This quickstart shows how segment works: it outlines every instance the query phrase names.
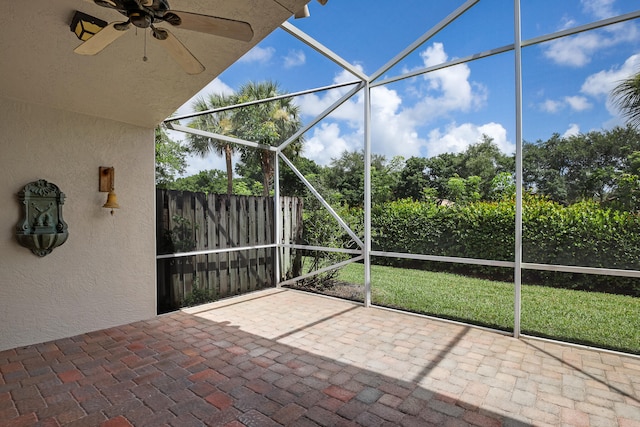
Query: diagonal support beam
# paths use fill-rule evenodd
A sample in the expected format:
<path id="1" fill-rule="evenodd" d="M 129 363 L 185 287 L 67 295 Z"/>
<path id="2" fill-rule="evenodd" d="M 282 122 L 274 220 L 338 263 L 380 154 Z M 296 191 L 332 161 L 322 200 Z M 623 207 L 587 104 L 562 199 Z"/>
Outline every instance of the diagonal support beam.
<path id="1" fill-rule="evenodd" d="M 478 2 L 480 0 L 469 0 L 466 2 L 428 31 L 422 36 L 410 45 L 403 51 L 397 55 L 372 75 L 370 77 L 370 81 L 372 82 L 376 80 L 405 58 L 431 38 L 455 20 Z"/>
<path id="2" fill-rule="evenodd" d="M 362 81 L 368 81 L 369 79 L 367 75 L 332 51 L 287 21 L 279 26 L 285 31 L 315 50 L 358 78 Z"/>
<path id="3" fill-rule="evenodd" d="M 318 200 L 329 212 L 339 224 L 349 235 L 361 249 L 365 246 L 362 241 L 335 211 L 313 186 L 283 153 L 279 153 L 280 158 L 284 161 Z"/>
<path id="4" fill-rule="evenodd" d="M 275 152 L 277 151 L 277 147 L 257 143 L 223 135 L 201 130 L 188 127 L 171 123 L 167 123 L 167 127 L 174 130 L 214 139 L 255 148 L 257 148 Z"/>
<path id="5" fill-rule="evenodd" d="M 360 82 L 357 86 L 348 92 L 319 115 L 314 118 L 313 120 L 303 127 L 281 144 L 278 147 L 278 152 L 282 152 L 286 147 L 296 140 L 314 126 L 358 92 L 365 85 Z"/>

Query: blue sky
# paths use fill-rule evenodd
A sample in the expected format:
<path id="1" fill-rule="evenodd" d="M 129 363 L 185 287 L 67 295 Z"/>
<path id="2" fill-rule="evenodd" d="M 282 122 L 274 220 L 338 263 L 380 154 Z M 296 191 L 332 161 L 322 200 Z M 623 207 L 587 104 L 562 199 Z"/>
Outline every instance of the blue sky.
<path id="1" fill-rule="evenodd" d="M 515 146 L 514 53 L 509 52 L 376 88 L 372 92 L 372 146 L 375 153 L 390 157 L 431 156 L 446 152 L 459 152 L 485 135 L 491 136 L 505 154 L 512 154 Z M 554 133 L 565 135 L 608 129 L 623 123 L 607 96 L 618 81 L 640 70 L 640 20 L 634 20 L 523 49 L 523 136 L 526 141 L 547 140 Z M 462 4 L 462 0 L 419 0 L 383 1 L 329 0 L 325 7 L 314 1 L 309 4 L 311 17 L 303 19 L 290 19 L 291 23 L 370 76 Z M 355 80 L 353 76 L 279 28 L 200 93 L 230 93 L 246 82 L 270 80 L 277 81 L 283 91 L 292 92 Z M 513 40 L 513 2 L 508 0 L 480 0 L 476 5 L 390 70 L 383 77 L 389 77 L 511 44 Z M 639 0 L 522 0 L 521 7 L 523 40 L 566 29 L 640 9 Z M 362 97 L 360 93 L 305 134 L 304 155 L 325 166 L 344 151 L 363 149 L 363 118 Z M 309 121 L 348 90 L 343 88 L 297 98 L 304 123 Z M 191 159 L 188 174 L 211 168 L 224 168 L 223 160 L 214 155 L 206 159 Z M 180 115 L 191 111 L 188 103 L 179 110 Z"/>

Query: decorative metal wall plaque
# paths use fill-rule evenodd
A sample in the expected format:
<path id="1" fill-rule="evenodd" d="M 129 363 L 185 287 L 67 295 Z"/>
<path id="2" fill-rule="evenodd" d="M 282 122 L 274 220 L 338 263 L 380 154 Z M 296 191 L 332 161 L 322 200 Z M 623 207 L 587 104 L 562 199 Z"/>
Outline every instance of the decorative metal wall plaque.
<path id="1" fill-rule="evenodd" d="M 62 212 L 65 196 L 56 185 L 41 179 L 28 184 L 18 193 L 18 197 L 23 207 L 23 219 L 17 224 L 16 236 L 19 243 L 30 250 L 36 255 L 42 257 L 50 253 L 55 248 L 61 245 L 67 240 L 68 234 L 67 225 L 63 219 Z"/>

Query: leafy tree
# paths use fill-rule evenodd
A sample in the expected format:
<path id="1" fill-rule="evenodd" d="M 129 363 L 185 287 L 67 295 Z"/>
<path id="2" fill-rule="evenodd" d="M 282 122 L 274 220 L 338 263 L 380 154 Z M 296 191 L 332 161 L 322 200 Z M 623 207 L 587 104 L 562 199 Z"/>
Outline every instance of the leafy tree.
<path id="1" fill-rule="evenodd" d="M 168 136 L 165 126 L 161 125 L 155 128 L 155 179 L 157 187 L 165 187 L 174 180 L 176 175 L 184 173 L 187 165 L 186 157 L 189 152 L 188 148 L 184 147 L 180 143 L 173 140 Z"/>
<path id="2" fill-rule="evenodd" d="M 451 198 L 451 192 L 455 193 L 457 197 L 461 196 L 455 190 L 458 178 L 466 180 L 472 177 L 479 177 L 477 192 L 484 199 L 489 199 L 492 187 L 492 181 L 495 176 L 503 172 L 514 172 L 514 157 L 502 153 L 490 137 L 483 135 L 481 141 L 470 145 L 463 153 L 445 153 L 427 159 L 414 157 L 407 160 L 404 169 L 400 171 L 400 177 L 396 193 L 397 198 L 409 197 L 415 200 L 423 199 L 426 188 L 429 195 L 435 194 L 439 199 Z M 473 178 L 474 186 L 478 178 Z"/>
<path id="3" fill-rule="evenodd" d="M 516 188 L 515 181 L 513 174 L 506 172 L 501 172 L 492 179 L 491 184 L 490 199 L 497 201 L 502 200 L 509 199 L 514 196 L 516 192 Z"/>
<path id="4" fill-rule="evenodd" d="M 212 169 L 213 170 L 200 171 L 198 174 L 182 178 L 179 178 L 168 186 L 169 189 L 175 190 L 195 192 L 201 192 L 209 194 L 224 194 L 227 187 L 227 176 L 225 172 L 220 170 Z M 257 181 L 247 178 L 233 178 L 233 194 L 242 195 L 260 195 L 262 192 L 262 185 Z"/>
<path id="5" fill-rule="evenodd" d="M 617 179 L 617 187 L 613 193 L 611 199 L 611 206 L 617 209 L 636 213 L 640 212 L 640 176 L 636 174 L 624 173 Z"/>
<path id="6" fill-rule="evenodd" d="M 299 115 L 299 107 L 295 105 L 292 98 L 283 98 L 277 100 L 245 106 L 234 111 L 232 117 L 234 133 L 240 138 L 265 145 L 277 146 L 284 142 L 300 128 L 301 122 Z M 254 171 L 259 167 L 262 175 L 264 195 L 268 195 L 274 172 L 274 152 L 262 149 L 240 148 L 242 164 L 237 170 Z M 283 94 L 276 82 L 267 81 L 259 83 L 249 82 L 241 87 L 237 93 L 235 99 L 237 103 L 245 103 L 275 97 Z M 292 143 L 284 150 L 284 154 L 291 158 L 297 157 L 302 147 L 302 138 Z"/>
<path id="7" fill-rule="evenodd" d="M 460 176 L 459 172 L 462 155 L 458 153 L 442 153 L 440 155 L 426 159 L 426 175 L 429 181 L 429 187 L 435 189 L 436 193 L 436 197 L 442 199 L 446 198 L 449 178 L 456 176 Z"/>
<path id="8" fill-rule="evenodd" d="M 307 192 L 306 187 L 293 171 L 287 165 L 282 165 L 280 169 L 280 191 L 283 196 L 305 196 L 306 192 Z M 291 160 L 298 171 L 309 181 L 317 181 L 322 169 L 315 161 L 299 156 Z"/>
<path id="9" fill-rule="evenodd" d="M 567 205 L 583 200 L 593 200 L 606 204 L 616 192 L 619 178 L 625 173 L 635 174 L 640 163 L 640 133 L 630 126 L 623 128 L 617 127 L 611 130 L 577 135 L 564 138 L 555 133 L 549 140 L 535 143 L 525 143 L 523 153 L 524 185 L 530 191 L 548 196 L 552 200 Z"/>
<path id="10" fill-rule="evenodd" d="M 345 150 L 338 159 L 332 159 L 330 165 L 323 170 L 323 180 L 325 187 L 335 190 L 341 195 L 341 202 L 352 207 L 362 207 L 364 200 L 364 150 L 350 152 Z M 397 164 L 387 164 L 385 156 L 373 154 L 371 159 L 372 177 L 372 203 L 377 203 L 389 200 L 392 196 L 394 188 L 400 174 Z"/>
<path id="11" fill-rule="evenodd" d="M 545 195 L 551 200 L 561 203 L 566 203 L 567 197 L 566 183 L 562 175 L 566 170 L 561 161 L 562 155 L 555 150 L 561 138 L 559 134 L 555 134 L 546 142 L 529 143 L 525 142 L 523 145 L 523 179 L 524 187 L 529 191 L 533 193 Z"/>
<path id="12" fill-rule="evenodd" d="M 400 181 L 400 174 L 404 166 L 404 157 L 400 156 L 395 156 L 388 162 L 384 161 L 384 157 L 382 157 L 383 162 L 380 167 L 372 162 L 372 177 L 371 181 L 372 193 L 372 203 L 380 203 L 390 201 L 394 199 L 394 193 Z"/>
<path id="13" fill-rule="evenodd" d="M 482 135 L 481 141 L 471 145 L 463 152 L 460 161 L 458 173 L 461 177 L 468 178 L 474 176 L 479 177 L 478 189 L 481 197 L 488 200 L 491 190 L 491 184 L 494 177 L 502 172 L 513 172 L 515 169 L 514 157 L 502 153 L 491 137 L 486 135 Z"/>
<path id="14" fill-rule="evenodd" d="M 640 127 L 640 71 L 634 75 L 620 82 L 614 89 L 611 94 L 614 104 L 618 107 L 621 112 L 627 119 L 627 123 L 633 127 L 638 128 Z"/>
<path id="15" fill-rule="evenodd" d="M 400 171 L 397 185 L 396 185 L 394 194 L 397 199 L 401 199 L 410 198 L 417 201 L 422 200 L 425 189 L 430 187 L 431 182 L 428 175 L 428 159 L 417 157 L 411 157 L 405 161 L 404 168 Z"/>
<path id="16" fill-rule="evenodd" d="M 210 152 L 214 152 L 225 157 L 227 182 L 226 193 L 231 196 L 233 189 L 233 177 L 232 156 L 238 149 L 235 144 L 225 141 L 193 134 L 187 134 L 191 150 L 205 158 Z M 210 132 L 228 136 L 232 136 L 234 132 L 234 128 L 232 118 L 232 113 L 229 109 L 213 114 L 207 114 L 195 117 L 188 125 L 191 127 Z M 235 97 L 221 94 L 210 94 L 207 98 L 203 97 L 196 99 L 192 106 L 195 112 L 199 112 L 231 105 L 236 104 Z"/>
<path id="17" fill-rule="evenodd" d="M 220 193 L 224 194 L 226 179 L 224 172 L 220 170 L 214 170 L 201 171 L 197 174 L 177 179 L 170 187 L 170 189 L 175 190 L 195 192 L 200 192 L 216 194 Z"/>
<path id="18" fill-rule="evenodd" d="M 466 179 L 457 176 L 453 176 L 447 182 L 447 199 L 456 203 L 470 203 L 479 201 L 481 197 L 480 192 L 480 184 L 482 180 L 479 176 L 471 176 Z"/>

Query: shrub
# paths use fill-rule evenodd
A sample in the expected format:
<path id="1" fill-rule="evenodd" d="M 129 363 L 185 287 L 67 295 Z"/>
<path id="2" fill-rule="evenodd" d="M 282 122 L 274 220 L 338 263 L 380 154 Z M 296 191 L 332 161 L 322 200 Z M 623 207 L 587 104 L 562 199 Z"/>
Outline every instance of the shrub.
<path id="1" fill-rule="evenodd" d="M 372 213 L 373 250 L 508 261 L 514 260 L 515 238 L 515 204 L 512 199 L 493 202 L 478 202 L 444 207 L 432 202 L 418 202 L 410 200 L 400 200 L 377 205 Z M 523 261 L 534 263 L 640 270 L 640 218 L 635 214 L 604 208 L 594 202 L 582 202 L 566 207 L 540 197 L 528 195 L 524 199 L 523 216 Z M 524 271 L 524 277 L 528 282 L 550 286 L 634 295 L 640 296 L 640 279 L 611 276 L 561 273 L 542 271 Z M 438 271 L 447 271 L 502 280 L 512 280 L 513 274 L 509 269 L 469 265 L 416 261 L 403 259 L 376 258 L 377 263 L 402 267 L 420 268 Z"/>
<path id="2" fill-rule="evenodd" d="M 181 302 L 181 307 L 189 307 L 199 305 L 210 302 L 216 300 L 214 292 L 209 289 L 205 287 L 201 287 L 196 279 L 193 284 L 191 292 L 188 292 L 184 297 Z"/>

